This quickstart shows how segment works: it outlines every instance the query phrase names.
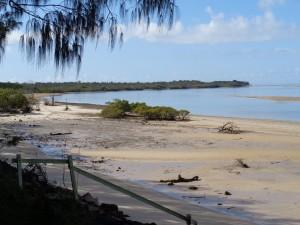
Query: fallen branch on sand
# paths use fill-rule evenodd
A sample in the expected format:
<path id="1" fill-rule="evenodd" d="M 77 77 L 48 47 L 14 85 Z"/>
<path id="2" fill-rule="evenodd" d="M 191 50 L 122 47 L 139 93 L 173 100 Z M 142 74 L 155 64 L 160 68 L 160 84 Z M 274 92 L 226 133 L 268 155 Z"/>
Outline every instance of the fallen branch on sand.
<path id="1" fill-rule="evenodd" d="M 19 142 L 23 140 L 23 138 L 19 136 L 6 136 L 6 145 L 9 146 L 14 146 L 18 145 Z"/>
<path id="2" fill-rule="evenodd" d="M 57 133 L 50 133 L 51 136 L 64 135 L 68 135 L 73 133 L 69 132 L 63 133 L 59 132 Z"/>
<path id="3" fill-rule="evenodd" d="M 251 167 L 242 160 L 244 159 L 236 159 L 236 161 L 240 167 L 245 168 L 249 168 Z"/>
<path id="4" fill-rule="evenodd" d="M 105 158 L 103 157 L 102 156 L 100 160 L 91 160 L 92 163 L 104 163 L 108 160 L 103 159 Z"/>
<path id="5" fill-rule="evenodd" d="M 238 126 L 234 123 L 230 121 L 228 122 L 227 122 L 221 126 L 219 127 L 218 128 L 218 132 L 222 133 L 233 134 L 240 134 L 241 132 Z"/>
<path id="6" fill-rule="evenodd" d="M 180 175 L 179 174 L 177 179 L 165 180 L 160 180 L 161 183 L 167 183 L 171 184 L 178 183 L 189 182 L 198 181 L 200 180 L 198 176 L 195 176 L 191 178 L 184 178 Z"/>

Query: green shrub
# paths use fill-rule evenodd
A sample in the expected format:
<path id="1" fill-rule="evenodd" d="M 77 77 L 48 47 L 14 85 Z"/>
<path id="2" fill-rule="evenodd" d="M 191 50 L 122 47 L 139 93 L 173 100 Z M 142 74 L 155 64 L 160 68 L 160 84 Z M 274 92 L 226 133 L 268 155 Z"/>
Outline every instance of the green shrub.
<path id="1" fill-rule="evenodd" d="M 0 89 L 0 111 L 3 112 L 17 112 L 21 111 L 25 113 L 31 111 L 31 107 L 26 97 L 21 93 L 15 90 L 11 89 Z"/>
<path id="2" fill-rule="evenodd" d="M 101 112 L 101 116 L 105 117 L 106 118 L 123 118 L 125 116 L 125 112 L 113 105 L 109 105 L 105 107 Z"/>
<path id="3" fill-rule="evenodd" d="M 126 100 L 115 99 L 114 101 L 110 103 L 110 105 L 114 105 L 117 108 L 123 111 L 124 112 L 129 112 L 131 111 L 131 107 L 128 101 Z"/>
<path id="4" fill-rule="evenodd" d="M 144 115 L 145 119 L 152 120 L 176 120 L 176 119 L 178 115 L 178 111 L 175 109 L 171 107 L 164 107 L 159 106 L 155 107 L 151 107 L 147 110 L 146 111 Z"/>
<path id="5" fill-rule="evenodd" d="M 126 112 L 129 112 L 131 108 L 128 101 L 124 100 L 121 100 L 117 99 L 112 102 L 111 102 L 102 110 L 101 115 L 102 116 L 106 118 L 122 118 L 124 117 Z"/>
<path id="6" fill-rule="evenodd" d="M 171 107 L 158 106 L 152 107 L 145 104 L 147 103 L 140 103 L 138 102 L 129 104 L 128 101 L 124 100 L 113 100 L 115 101 L 109 103 L 102 111 L 101 116 L 108 118 L 121 118 L 125 117 L 127 112 L 135 113 L 136 114 L 143 117 L 147 120 L 185 120 L 189 113 L 190 112 L 186 110 L 182 110 L 178 111 L 175 109 Z"/>
<path id="7" fill-rule="evenodd" d="M 131 106 L 131 110 L 132 112 L 137 114 L 141 116 L 145 116 L 146 112 L 152 107 L 147 106 L 146 103 L 132 103 Z"/>

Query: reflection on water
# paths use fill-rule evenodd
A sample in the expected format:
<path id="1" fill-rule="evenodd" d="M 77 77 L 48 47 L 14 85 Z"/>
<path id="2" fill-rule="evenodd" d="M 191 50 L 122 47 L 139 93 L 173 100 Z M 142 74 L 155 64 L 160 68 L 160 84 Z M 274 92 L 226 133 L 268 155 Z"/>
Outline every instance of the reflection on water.
<path id="1" fill-rule="evenodd" d="M 294 86 L 249 86 L 251 87 L 235 88 L 198 89 L 174 90 L 165 90 L 159 91 L 155 90 L 135 91 L 101 92 L 75 93 L 71 93 L 56 97 L 56 101 L 65 101 L 77 103 L 82 103 L 103 104 L 114 99 L 125 99 L 131 102 L 139 101 L 140 102 L 145 102 L 150 105 L 158 105 L 171 106 L 180 109 L 186 109 L 190 111 L 194 114 L 203 115 L 223 116 L 236 117 L 251 118 L 272 119 L 283 120 L 300 121 L 300 102 L 285 102 L 239 97 L 240 96 L 300 96 L 300 87 Z"/>

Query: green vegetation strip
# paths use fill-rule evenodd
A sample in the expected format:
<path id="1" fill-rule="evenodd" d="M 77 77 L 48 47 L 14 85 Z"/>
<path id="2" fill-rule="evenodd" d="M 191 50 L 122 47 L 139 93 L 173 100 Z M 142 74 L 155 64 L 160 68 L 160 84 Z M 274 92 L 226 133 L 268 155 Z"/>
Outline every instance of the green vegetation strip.
<path id="1" fill-rule="evenodd" d="M 176 89 L 187 89 L 208 88 L 231 87 L 240 87 L 249 86 L 249 82 L 239 81 L 235 80 L 231 81 L 222 81 L 204 82 L 196 80 L 178 80 L 180 81 L 160 82 L 96 82 L 74 82 L 52 83 L 18 83 L 0 82 L 0 88 L 9 88 L 21 90 L 25 93 L 53 93 L 76 92 L 88 92 L 105 91 L 140 90 L 153 90 Z"/>

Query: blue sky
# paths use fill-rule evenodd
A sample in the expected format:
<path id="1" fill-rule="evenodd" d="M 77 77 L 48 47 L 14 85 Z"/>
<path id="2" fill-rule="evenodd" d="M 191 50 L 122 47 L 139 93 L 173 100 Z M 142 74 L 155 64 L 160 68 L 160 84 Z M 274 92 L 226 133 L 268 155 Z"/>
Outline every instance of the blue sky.
<path id="1" fill-rule="evenodd" d="M 86 44 L 82 67 L 78 79 L 82 81 L 152 81 L 188 79 L 193 79 L 206 81 L 217 80 L 246 80 L 256 84 L 300 83 L 300 0 L 176 0 L 181 14 L 170 32 L 163 28 L 158 29 L 155 23 L 151 24 L 147 33 L 143 24 L 123 28 L 125 39 L 123 46 L 112 51 L 108 48 L 105 40 L 95 47 L 95 43 Z M 18 49 L 17 32 L 10 37 L 5 57 L 0 66 L 0 80 L 25 82 L 38 81 L 77 81 L 76 69 L 67 69 L 62 76 L 60 71 L 56 72 L 51 61 L 39 68 L 33 63 L 28 63 Z"/>

